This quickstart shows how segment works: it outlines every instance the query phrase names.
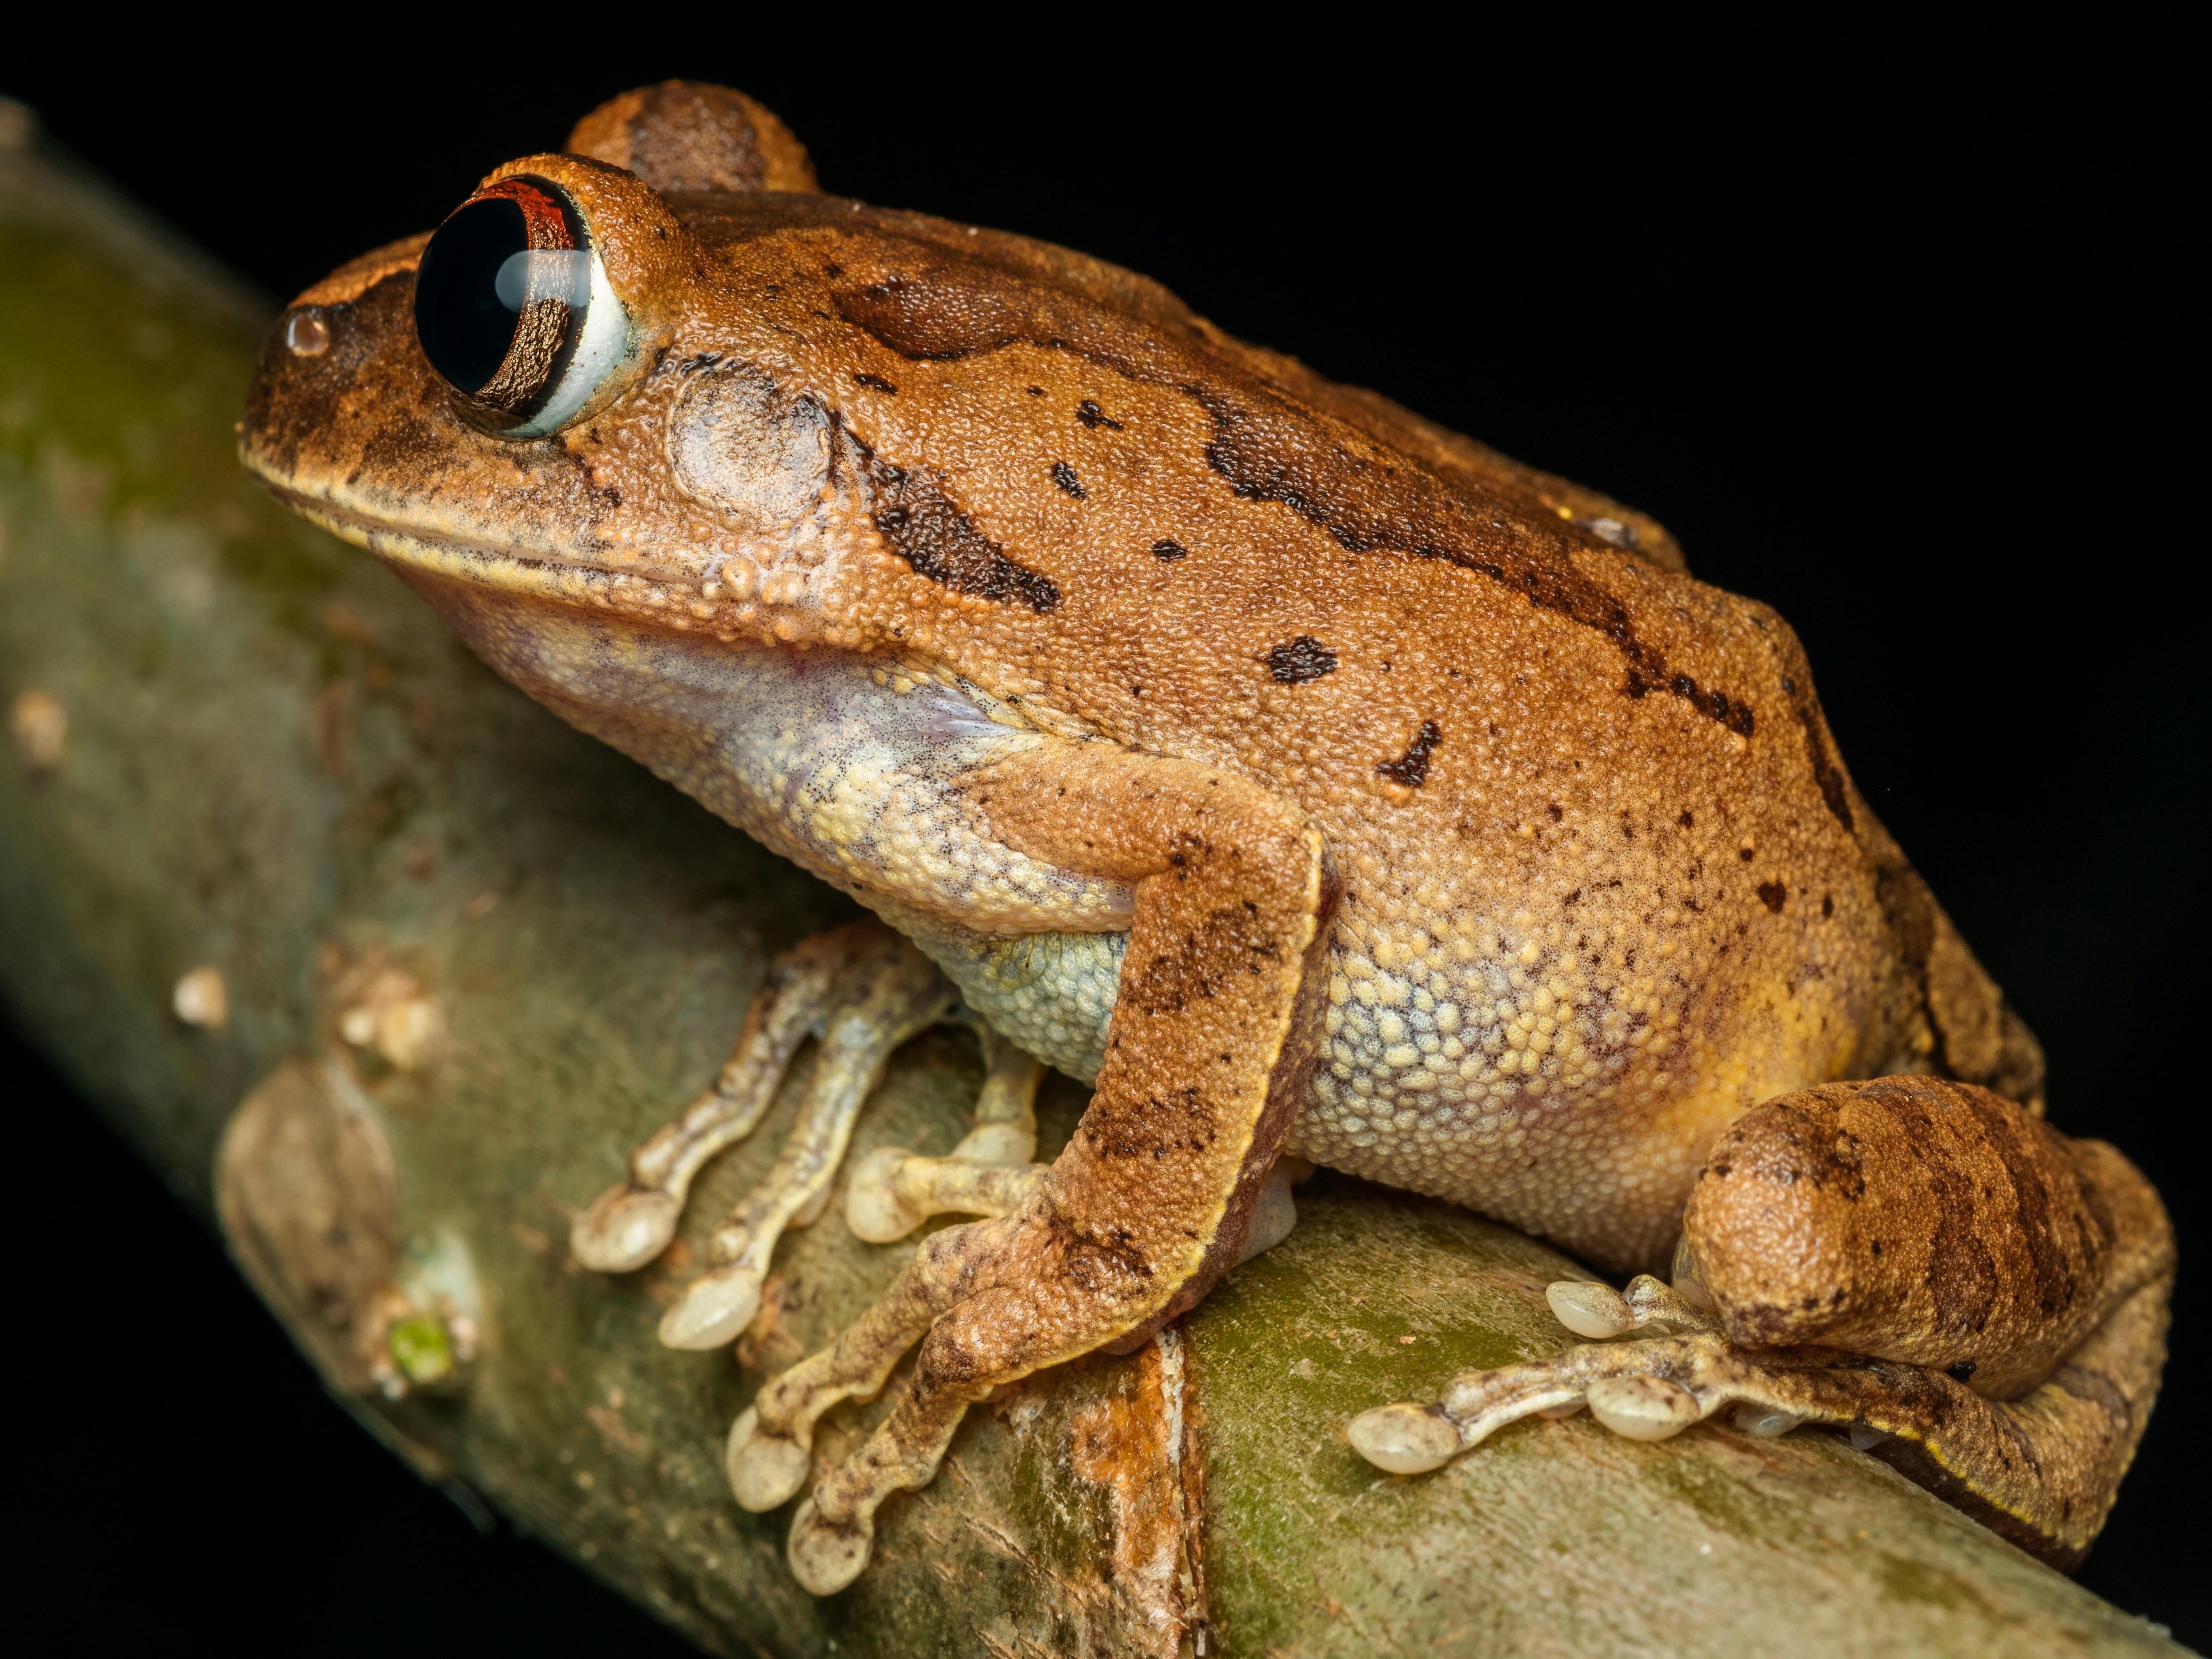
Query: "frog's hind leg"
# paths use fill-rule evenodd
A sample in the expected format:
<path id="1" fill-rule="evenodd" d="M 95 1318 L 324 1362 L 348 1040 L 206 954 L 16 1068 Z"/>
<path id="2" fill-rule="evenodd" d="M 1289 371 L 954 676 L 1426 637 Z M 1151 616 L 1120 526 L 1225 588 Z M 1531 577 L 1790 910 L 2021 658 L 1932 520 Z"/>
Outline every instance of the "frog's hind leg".
<path id="1" fill-rule="evenodd" d="M 1352 1445 L 1377 1467 L 1399 1474 L 1432 1470 L 1516 1419 L 1565 1416 L 1585 1406 L 1604 1426 L 1629 1439 L 1662 1440 L 1729 1408 L 1737 1431 L 1769 1438 L 1810 1424 L 1831 1427 L 2051 1565 L 2069 1569 L 2081 1559 L 2102 1524 L 2148 1419 L 2158 1388 L 2170 1280 L 2142 1287 L 2048 1380 L 2020 1400 L 1987 1400 L 1942 1371 L 1823 1348 L 1741 1349 L 1712 1331 L 1578 1346 L 1554 1358 L 1456 1376 L 1437 1404 L 1404 1403 L 1370 1409 L 1346 1426 Z"/>
<path id="2" fill-rule="evenodd" d="M 1570 1330 L 1603 1340 L 1545 1359 L 1459 1376 L 1436 1404 L 1401 1403 L 1366 1412 L 1347 1426 L 1352 1445 L 1378 1467 L 1403 1474 L 1434 1468 L 1521 1417 L 1566 1415 L 1584 1406 L 1607 1427 L 1632 1439 L 1662 1440 L 1731 1406 L 1738 1430 L 1775 1436 L 1809 1422 L 1848 1430 L 1855 1443 L 2054 1565 L 2076 1564 L 2096 1536 L 2140 1439 L 2158 1391 L 2174 1263 L 2171 1224 L 2149 1184 L 2111 1146 L 2061 1137 L 2007 1100 L 1939 1079 L 1893 1078 L 1806 1091 L 1755 1109 L 1713 1148 L 1686 1217 L 1674 1291 L 1646 1276 L 1620 1292 L 1592 1282 L 1553 1284 L 1548 1300 Z M 1761 1255 L 1760 1229 L 1786 1248 Z"/>
<path id="3" fill-rule="evenodd" d="M 907 941 L 878 922 L 864 921 L 810 939 L 778 958 L 750 1010 L 733 1051 L 712 1086 L 683 1114 L 642 1145 L 630 1160 L 629 1179 L 600 1195 L 573 1226 L 572 1250 L 581 1263 L 601 1271 L 629 1271 L 651 1260 L 670 1243 L 691 1181 L 711 1156 L 752 1132 L 773 1100 L 793 1053 L 807 1035 L 818 1036 L 821 1052 L 796 1124 L 772 1170 L 738 1204 L 709 1241 L 708 1267 L 661 1321 L 661 1340 L 682 1348 L 709 1348 L 733 1340 L 752 1317 L 774 1246 L 786 1227 L 811 1222 L 825 1200 L 859 1112 L 895 1048 L 921 1029 L 953 1015 L 959 1000 L 947 980 Z"/>

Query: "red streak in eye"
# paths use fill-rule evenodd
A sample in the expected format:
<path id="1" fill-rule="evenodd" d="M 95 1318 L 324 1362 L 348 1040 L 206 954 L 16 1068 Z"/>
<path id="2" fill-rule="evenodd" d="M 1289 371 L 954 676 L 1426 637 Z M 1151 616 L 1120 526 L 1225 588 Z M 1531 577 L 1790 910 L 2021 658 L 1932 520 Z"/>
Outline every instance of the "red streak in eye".
<path id="1" fill-rule="evenodd" d="M 574 249 L 578 245 L 562 204 L 541 187 L 520 178 L 505 179 L 480 190 L 462 204 L 462 209 L 478 202 L 500 199 L 513 201 L 523 212 L 529 249 L 532 252 Z"/>

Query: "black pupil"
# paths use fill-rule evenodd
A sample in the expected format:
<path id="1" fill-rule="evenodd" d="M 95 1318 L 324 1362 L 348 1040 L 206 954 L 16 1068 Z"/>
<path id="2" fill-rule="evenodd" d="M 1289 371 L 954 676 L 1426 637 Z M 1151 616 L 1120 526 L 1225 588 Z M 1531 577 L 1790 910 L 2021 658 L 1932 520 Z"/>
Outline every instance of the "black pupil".
<path id="1" fill-rule="evenodd" d="M 527 229 L 522 209 L 511 200 L 491 198 L 466 206 L 448 217 L 424 250 L 416 280 L 414 307 L 418 339 L 433 368 L 456 389 L 473 394 L 494 377 L 505 358 L 517 326 L 518 313 L 500 301 L 495 286 L 498 271 L 509 258 L 529 248 Z"/>

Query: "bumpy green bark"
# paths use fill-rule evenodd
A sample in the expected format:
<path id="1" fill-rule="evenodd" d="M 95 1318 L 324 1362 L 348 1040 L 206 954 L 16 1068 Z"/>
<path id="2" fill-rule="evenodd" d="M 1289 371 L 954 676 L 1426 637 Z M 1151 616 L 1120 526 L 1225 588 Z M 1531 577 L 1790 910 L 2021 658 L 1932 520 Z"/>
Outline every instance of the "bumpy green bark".
<path id="1" fill-rule="evenodd" d="M 221 1207 L 234 1252 L 363 1422 L 427 1474 L 459 1474 L 583 1564 L 714 1650 L 783 1654 L 1397 1653 L 2058 1653 L 2172 1650 L 2166 1643 L 1826 1435 L 1761 1443 L 1710 1426 L 1657 1446 L 1617 1440 L 1586 1419 L 1520 1425 L 1435 1477 L 1381 1477 L 1345 1444 L 1340 1425 L 1367 1405 L 1435 1393 L 1450 1373 L 1559 1346 L 1540 1288 L 1566 1265 L 1551 1250 L 1459 1212 L 1325 1176 L 1303 1194 L 1294 1237 L 1231 1276 L 1165 1346 L 1036 1378 L 973 1415 L 936 1484 L 888 1508 L 874 1567 L 851 1592 L 817 1602 L 795 1589 L 780 1560 L 786 1516 L 740 1513 L 722 1483 L 720 1437 L 760 1381 L 854 1315 L 895 1269 L 902 1248 L 860 1245 L 831 1216 L 791 1238 L 739 1360 L 662 1349 L 653 1334 L 682 1264 L 614 1280 L 577 1270 L 563 1245 L 572 1212 L 616 1175 L 628 1148 L 712 1073 L 771 952 L 846 914 L 843 902 L 495 680 L 386 573 L 261 499 L 233 465 L 231 425 L 265 314 L 252 299 L 49 156 L 0 143 L 0 681 L 14 750 L 0 759 L 0 986 L 17 1018 L 203 1213 Z M 857 1146 L 950 1146 L 980 1073 L 973 1040 L 945 1030 L 908 1046 L 864 1121 Z M 773 1156 L 789 1099 L 757 1138 L 713 1169 L 693 1202 L 679 1258 Z M 192 1024 L 177 1013 L 178 981 L 204 965 L 221 977 L 226 1019 Z M 1082 1097 L 1065 1083 L 1048 1091 L 1048 1142 L 1066 1135 Z M 830 1419 L 833 1452 L 872 1420 L 864 1409 Z"/>

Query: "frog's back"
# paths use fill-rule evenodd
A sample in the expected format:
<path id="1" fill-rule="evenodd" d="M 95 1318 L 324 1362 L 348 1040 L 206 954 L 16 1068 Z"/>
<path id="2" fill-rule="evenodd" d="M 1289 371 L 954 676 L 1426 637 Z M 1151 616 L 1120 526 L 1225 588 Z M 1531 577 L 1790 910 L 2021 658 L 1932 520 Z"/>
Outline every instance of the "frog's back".
<path id="1" fill-rule="evenodd" d="M 825 610 L 848 642 L 897 641 L 1037 714 L 1134 747 L 1237 763 L 1299 799 L 1328 830 L 1345 881 L 1322 1068 L 1296 1144 L 1323 1162 L 1460 1200 L 1620 1261 L 1662 1254 L 1702 1147 L 1750 1104 L 1812 1081 L 1941 1063 L 1943 1024 L 1929 1009 L 1929 957 L 1956 941 L 1837 760 L 1796 637 L 1769 610 L 1691 580 L 1670 538 L 1652 520 L 1220 332 L 1150 280 L 1050 245 L 820 197 L 699 197 L 675 203 L 701 239 L 719 246 L 788 343 L 790 372 L 833 409 L 850 464 L 867 474 L 886 556 L 842 571 Z M 2009 1018 L 1960 945 L 1952 1027 L 1992 1030 Z"/>

